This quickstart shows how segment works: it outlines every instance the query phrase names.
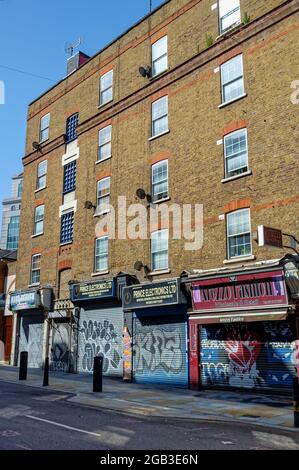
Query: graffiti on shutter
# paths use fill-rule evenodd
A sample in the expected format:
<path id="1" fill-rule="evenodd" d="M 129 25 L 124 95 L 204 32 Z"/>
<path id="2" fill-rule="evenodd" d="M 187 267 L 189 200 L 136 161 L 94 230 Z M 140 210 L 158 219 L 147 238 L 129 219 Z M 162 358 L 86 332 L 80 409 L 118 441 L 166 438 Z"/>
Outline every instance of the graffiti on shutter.
<path id="1" fill-rule="evenodd" d="M 68 372 L 69 368 L 70 353 L 69 349 L 70 339 L 70 327 L 69 323 L 59 323 L 55 322 L 53 325 L 52 339 L 51 360 L 51 370 L 59 372 Z"/>
<path id="2" fill-rule="evenodd" d="M 99 320 L 101 321 L 83 320 L 80 330 L 80 334 L 84 342 L 84 348 L 81 369 L 82 372 L 92 372 L 93 368 L 93 360 L 95 356 L 102 355 L 104 359 L 103 364 L 103 372 L 106 373 L 112 370 L 118 371 L 120 367 L 122 359 L 120 352 L 120 346 L 122 349 L 122 336 L 117 324 L 116 326 L 112 320 Z"/>
<path id="3" fill-rule="evenodd" d="M 280 389 L 291 388 L 294 371 L 293 361 L 294 347 L 294 334 L 290 324 L 286 322 L 265 322 L 261 323 L 253 323 L 214 325 L 202 328 L 201 343 L 202 381 L 204 385 L 217 385 L 241 388 L 255 389 L 266 388 L 276 388 Z"/>

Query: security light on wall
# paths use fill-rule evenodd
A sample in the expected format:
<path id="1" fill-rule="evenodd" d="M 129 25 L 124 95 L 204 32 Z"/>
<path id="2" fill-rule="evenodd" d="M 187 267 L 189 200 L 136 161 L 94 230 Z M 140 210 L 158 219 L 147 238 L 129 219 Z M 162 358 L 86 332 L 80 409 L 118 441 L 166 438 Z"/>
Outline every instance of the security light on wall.
<path id="1" fill-rule="evenodd" d="M 148 203 L 151 203 L 152 201 L 152 197 L 149 193 L 148 195 L 145 190 L 141 188 L 139 188 L 136 192 L 137 197 L 141 200 L 142 200 L 146 199 Z"/>
<path id="2" fill-rule="evenodd" d="M 95 211 L 96 207 L 91 201 L 85 201 L 84 206 L 84 208 L 89 210 L 94 209 Z"/>
<path id="3" fill-rule="evenodd" d="M 136 261 L 134 264 L 134 268 L 135 270 L 140 272 L 142 269 L 142 268 L 144 269 L 145 277 L 147 277 L 147 276 L 150 271 L 147 265 L 144 265 L 142 261 Z"/>
<path id="4" fill-rule="evenodd" d="M 34 151 L 35 150 L 39 151 L 41 148 L 41 144 L 35 141 L 32 143 L 32 147 Z"/>
<path id="5" fill-rule="evenodd" d="M 151 67 L 147 65 L 139 67 L 139 72 L 142 77 L 147 78 L 145 77 L 150 78 L 151 76 Z"/>

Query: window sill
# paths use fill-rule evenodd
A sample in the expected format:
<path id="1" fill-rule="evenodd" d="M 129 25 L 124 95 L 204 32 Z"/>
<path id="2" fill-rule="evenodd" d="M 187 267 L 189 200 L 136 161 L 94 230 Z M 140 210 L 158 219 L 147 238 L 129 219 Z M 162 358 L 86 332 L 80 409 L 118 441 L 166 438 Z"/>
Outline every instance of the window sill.
<path id="1" fill-rule="evenodd" d="M 36 234 L 35 234 L 30 237 L 33 238 L 33 239 L 44 235 L 44 232 Z"/>
<path id="2" fill-rule="evenodd" d="M 243 93 L 243 94 L 237 97 L 232 100 L 226 102 L 219 105 L 218 108 L 221 109 L 227 106 L 244 98 L 247 97 L 247 93 Z"/>
<path id="3" fill-rule="evenodd" d="M 225 183 L 248 176 L 252 175 L 252 171 L 250 170 L 247 171 L 241 174 L 236 175 L 231 177 L 225 178 L 220 181 L 223 183 Z"/>
<path id="4" fill-rule="evenodd" d="M 153 136 L 148 139 L 148 141 L 152 141 L 160 137 L 169 133 L 170 133 L 170 130 L 166 130 L 168 131 L 164 131 L 164 132 L 157 135 Z"/>
<path id="5" fill-rule="evenodd" d="M 217 41 L 233 33 L 233 32 L 238 30 L 243 24 L 244 23 L 240 22 L 234 24 L 224 31 L 220 33 L 220 35 L 215 38 L 215 41 Z"/>
<path id="6" fill-rule="evenodd" d="M 228 264 L 240 263 L 241 262 L 252 261 L 256 259 L 256 256 L 252 255 L 250 255 L 248 256 L 235 258 L 233 259 L 225 260 L 224 259 L 223 264 L 227 265 Z"/>
<path id="7" fill-rule="evenodd" d="M 168 66 L 167 68 L 158 74 L 151 76 L 149 79 L 150 82 L 155 80 L 168 73 L 170 69 Z"/>
<path id="8" fill-rule="evenodd" d="M 171 197 L 165 197 L 165 198 L 157 200 L 152 202 L 152 204 L 157 205 L 157 204 L 161 204 L 163 203 L 171 200 Z"/>
<path id="9" fill-rule="evenodd" d="M 97 160 L 95 163 L 96 165 L 100 164 L 105 161 L 110 160 L 112 157 L 112 155 L 106 158 L 101 160 Z"/>
<path id="10" fill-rule="evenodd" d="M 28 285 L 28 288 L 40 287 L 41 284 L 39 283 L 35 283 Z"/>
<path id="11" fill-rule="evenodd" d="M 47 187 L 48 186 L 44 186 L 44 187 L 36 189 L 35 192 L 36 193 L 38 193 L 46 189 Z"/>
<path id="12" fill-rule="evenodd" d="M 94 216 L 95 218 L 100 217 L 104 215 L 106 215 L 110 213 L 111 211 L 109 210 L 107 210 L 99 213 L 95 213 Z"/>
<path id="13" fill-rule="evenodd" d="M 108 270 L 99 272 L 95 273 L 92 273 L 91 276 L 94 277 L 98 277 L 104 275 L 109 274 L 110 271 Z"/>
<path id="14" fill-rule="evenodd" d="M 149 271 L 148 276 L 154 277 L 152 276 L 157 276 L 171 273 L 171 270 L 169 269 L 164 269 L 166 270 L 162 270 L 152 271 L 150 273 Z"/>
<path id="15" fill-rule="evenodd" d="M 110 103 L 114 102 L 113 101 L 113 99 L 110 100 L 104 103 L 98 105 L 98 109 L 101 109 Z"/>
<path id="16" fill-rule="evenodd" d="M 73 243 L 73 241 L 67 241 L 69 242 L 60 243 L 59 247 L 60 245 L 60 247 L 64 247 L 68 245 L 72 245 Z"/>

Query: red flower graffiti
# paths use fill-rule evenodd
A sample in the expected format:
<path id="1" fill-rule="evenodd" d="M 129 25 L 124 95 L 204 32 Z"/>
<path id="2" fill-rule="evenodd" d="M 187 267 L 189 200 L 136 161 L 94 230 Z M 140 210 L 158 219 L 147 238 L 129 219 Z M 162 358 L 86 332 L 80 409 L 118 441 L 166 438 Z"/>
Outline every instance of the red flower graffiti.
<path id="1" fill-rule="evenodd" d="M 225 348 L 227 352 L 232 365 L 240 373 L 246 373 L 250 372 L 257 359 L 259 356 L 261 349 L 261 343 L 255 333 L 246 332 L 242 340 L 239 336 L 238 338 L 233 334 L 228 337 Z"/>

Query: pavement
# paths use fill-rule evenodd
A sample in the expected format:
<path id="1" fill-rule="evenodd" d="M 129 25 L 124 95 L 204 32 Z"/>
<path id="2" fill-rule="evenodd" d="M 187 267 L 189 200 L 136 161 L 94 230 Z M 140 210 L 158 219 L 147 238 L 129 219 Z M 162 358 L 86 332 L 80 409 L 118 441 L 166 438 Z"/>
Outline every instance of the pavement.
<path id="1" fill-rule="evenodd" d="M 127 383 L 118 378 L 112 378 L 104 377 L 103 386 L 103 393 L 92 393 L 92 375 L 79 375 L 50 372 L 49 387 L 42 387 L 43 377 L 42 371 L 36 370 L 29 370 L 26 382 L 19 382 L 18 378 L 19 370 L 15 367 L 0 365 L 0 381 L 40 388 L 44 390 L 54 390 L 71 394 L 67 401 L 103 410 L 110 410 L 137 416 L 183 419 L 205 421 L 235 422 L 239 424 L 243 423 L 288 431 L 299 432 L 299 428 L 294 428 L 294 419 L 292 398 L 280 396 L 255 394 L 248 391 L 237 392 L 223 391 L 194 391 L 164 386 L 152 386 Z"/>

